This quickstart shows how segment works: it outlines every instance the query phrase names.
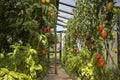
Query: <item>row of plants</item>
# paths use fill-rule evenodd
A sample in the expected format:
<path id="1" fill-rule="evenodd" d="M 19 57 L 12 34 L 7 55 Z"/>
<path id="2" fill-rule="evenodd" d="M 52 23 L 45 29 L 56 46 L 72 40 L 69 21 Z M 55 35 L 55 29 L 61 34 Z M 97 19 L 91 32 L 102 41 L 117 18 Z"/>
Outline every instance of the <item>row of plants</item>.
<path id="1" fill-rule="evenodd" d="M 46 73 L 49 66 L 49 62 L 48 57 L 49 49 L 48 47 L 52 44 L 50 43 L 54 43 L 54 35 L 51 30 L 51 29 L 55 27 L 55 16 L 57 11 L 55 5 L 53 4 L 57 3 L 53 0 L 10 0 L 1 0 L 0 3 L 0 47 L 0 80 L 36 80 L 37 78 L 42 79 L 43 77 Z M 53 39 L 51 38 L 52 36 L 53 38 Z"/>
<path id="2" fill-rule="evenodd" d="M 63 57 L 62 61 L 62 65 L 68 73 L 70 75 L 74 78 L 76 78 L 78 80 L 118 80 L 120 79 L 120 75 L 119 71 L 120 72 L 119 68 L 114 67 L 110 68 L 107 68 L 106 61 L 104 61 L 103 57 L 99 56 L 101 55 L 96 55 L 95 51 L 94 53 L 93 53 L 86 48 L 85 48 L 81 50 L 76 53 L 75 51 L 74 53 L 74 49 L 71 48 L 71 49 L 68 50 L 68 48 L 66 53 Z"/>
<path id="3" fill-rule="evenodd" d="M 116 40 L 117 36 L 116 34 L 119 28 L 117 26 L 117 20 L 119 9 L 114 6 L 115 2 L 112 0 L 92 0 L 88 1 L 88 0 L 81 1 L 77 0 L 76 3 L 76 7 L 74 10 L 74 17 L 69 20 L 67 25 L 66 27 L 68 31 L 66 32 L 64 49 L 64 53 L 63 60 L 62 64 L 69 73 L 73 74 L 79 78 L 81 80 L 119 80 L 120 78 L 119 70 L 117 62 L 117 54 L 118 52 Z M 116 12 L 114 11 L 117 10 Z"/>

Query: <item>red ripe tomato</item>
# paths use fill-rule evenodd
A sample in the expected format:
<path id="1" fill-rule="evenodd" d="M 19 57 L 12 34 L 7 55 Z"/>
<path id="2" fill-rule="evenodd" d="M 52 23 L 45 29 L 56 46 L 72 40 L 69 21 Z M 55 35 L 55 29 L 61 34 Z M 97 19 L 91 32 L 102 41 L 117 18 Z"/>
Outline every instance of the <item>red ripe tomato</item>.
<path id="1" fill-rule="evenodd" d="M 101 60 L 101 55 L 98 53 L 95 57 L 95 58 L 98 62 L 100 58 Z"/>
<path id="2" fill-rule="evenodd" d="M 41 50 L 42 55 L 43 54 L 46 54 L 46 51 L 45 50 Z"/>
<path id="3" fill-rule="evenodd" d="M 50 28 L 47 28 L 47 32 L 49 33 L 50 32 Z"/>
<path id="4" fill-rule="evenodd" d="M 102 68 L 104 67 L 104 60 L 103 59 L 99 59 L 98 64 L 99 67 Z"/>
<path id="5" fill-rule="evenodd" d="M 103 29 L 103 25 L 101 23 L 98 27 L 97 25 L 97 29 L 101 32 Z"/>
<path id="6" fill-rule="evenodd" d="M 100 32 L 100 36 L 104 39 L 107 37 L 107 33 L 105 29 L 104 29 Z"/>
<path id="7" fill-rule="evenodd" d="M 43 28 L 42 31 L 45 33 L 47 33 L 47 28 Z"/>

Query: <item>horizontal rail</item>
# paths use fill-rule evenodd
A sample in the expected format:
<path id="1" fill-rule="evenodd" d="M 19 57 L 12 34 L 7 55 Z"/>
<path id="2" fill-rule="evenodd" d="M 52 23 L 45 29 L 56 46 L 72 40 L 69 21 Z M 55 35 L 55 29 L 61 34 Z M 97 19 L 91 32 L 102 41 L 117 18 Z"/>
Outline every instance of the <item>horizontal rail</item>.
<path id="1" fill-rule="evenodd" d="M 60 2 L 58 3 L 66 6 L 68 6 L 73 8 L 77 8 L 76 7 L 69 4 L 63 3 L 64 2 Z"/>

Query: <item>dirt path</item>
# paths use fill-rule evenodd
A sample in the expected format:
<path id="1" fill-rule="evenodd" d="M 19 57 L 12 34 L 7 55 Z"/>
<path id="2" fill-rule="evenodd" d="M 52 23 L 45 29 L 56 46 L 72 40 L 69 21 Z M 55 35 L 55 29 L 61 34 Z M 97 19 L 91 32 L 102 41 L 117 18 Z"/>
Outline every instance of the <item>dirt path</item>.
<path id="1" fill-rule="evenodd" d="M 61 66 L 61 65 L 58 64 L 57 67 L 57 74 L 53 74 L 55 73 L 55 69 L 54 65 L 51 65 L 47 75 L 45 76 L 43 80 L 74 80 L 71 78 L 70 77 Z"/>

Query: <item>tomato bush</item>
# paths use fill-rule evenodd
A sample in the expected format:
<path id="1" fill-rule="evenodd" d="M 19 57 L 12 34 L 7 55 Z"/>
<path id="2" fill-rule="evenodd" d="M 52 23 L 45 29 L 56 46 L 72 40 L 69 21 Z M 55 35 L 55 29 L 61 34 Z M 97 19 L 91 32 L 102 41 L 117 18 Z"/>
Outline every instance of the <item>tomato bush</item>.
<path id="1" fill-rule="evenodd" d="M 115 41 L 116 35 L 115 29 L 117 26 L 117 15 L 115 15 L 112 11 L 114 8 L 114 4 L 113 0 L 107 0 L 109 1 L 101 0 L 85 0 L 83 1 L 77 0 L 76 4 L 76 8 L 74 10 L 74 17 L 69 20 L 67 25 L 66 27 L 68 31 L 66 33 L 65 39 L 64 52 L 65 54 L 63 58 L 63 65 L 70 73 L 74 74 L 82 80 L 100 80 L 98 79 L 105 80 L 110 79 L 110 80 L 114 79 L 119 80 L 120 76 L 119 78 L 120 75 L 117 75 L 117 78 L 115 78 L 116 75 L 114 74 L 119 73 L 118 66 L 117 68 L 117 63 L 113 57 L 113 56 L 117 54 L 114 54 L 114 50 L 117 46 Z M 77 47 L 80 49 L 76 52 L 74 51 L 74 47 L 75 48 Z M 111 75 L 110 73 L 111 70 L 118 70 L 118 71 L 112 73 Z M 77 39 L 74 38 L 75 35 L 77 35 Z M 100 58 L 98 60 L 94 59 L 96 58 Z M 113 34 L 115 34 L 114 36 L 115 38 L 113 38 Z"/>
<path id="2" fill-rule="evenodd" d="M 11 0 L 9 1 L 5 0 L 1 0 L 0 3 L 0 38 L 0 62 L 3 64 L 0 64 L 0 80 L 5 80 L 3 79 L 10 80 L 15 80 L 15 79 L 19 80 L 23 80 L 23 79 L 27 80 L 31 80 L 39 78 L 42 79 L 42 78 L 46 73 L 47 69 L 49 66 L 49 61 L 47 57 L 49 51 L 48 47 L 50 46 L 49 42 L 53 41 L 54 37 L 52 33 L 51 34 L 51 29 L 55 27 L 55 21 L 56 17 L 55 16 L 57 12 L 56 6 L 53 4 L 57 3 L 53 0 Z M 53 40 L 50 39 L 48 38 L 52 36 L 53 36 Z M 47 29 L 46 33 L 45 31 L 44 33 L 43 29 Z M 43 53 L 42 49 L 43 51 L 44 49 L 44 55 Z M 44 3 L 41 1 L 45 1 Z"/>

